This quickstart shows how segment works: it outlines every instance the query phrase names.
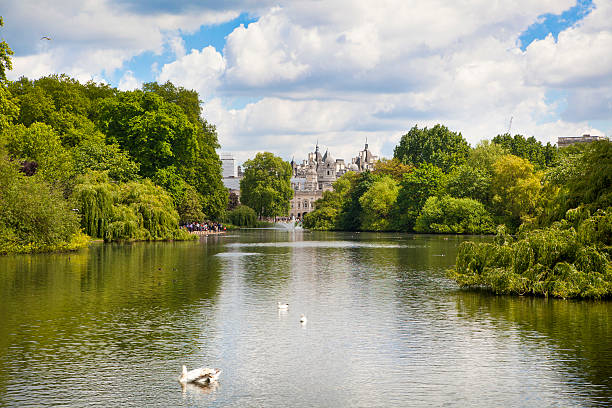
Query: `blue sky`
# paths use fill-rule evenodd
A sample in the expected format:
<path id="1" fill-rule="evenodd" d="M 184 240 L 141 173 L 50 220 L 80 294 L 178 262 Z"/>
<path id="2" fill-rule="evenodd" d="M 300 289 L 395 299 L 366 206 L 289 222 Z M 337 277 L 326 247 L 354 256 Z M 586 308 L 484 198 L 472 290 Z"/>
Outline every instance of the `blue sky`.
<path id="1" fill-rule="evenodd" d="M 331 0 L 320 2 L 233 0 L 227 1 L 101 0 L 96 2 L 24 0 L 7 4 L 2 12 L 6 25 L 0 32 L 15 52 L 13 79 L 23 75 L 32 78 L 62 72 L 84 81 L 91 79 L 131 90 L 148 81 L 168 81 L 200 92 L 206 119 L 216 125 L 223 150 L 233 152 L 240 162 L 265 149 L 289 159 L 305 157 L 317 140 L 335 156 L 350 159 L 362 146 L 366 136 L 374 153 L 389 157 L 401 136 L 413 126 L 432 126 L 439 122 L 460 133 L 473 145 L 507 130 L 509 120 L 513 117 L 512 132 L 535 137 L 543 142 L 556 142 L 557 136 L 612 133 L 612 2 L 587 0 L 517 0 L 513 2 L 452 2 L 444 0 L 386 0 L 375 6 L 368 0 Z M 42 35 L 50 35 L 53 41 L 40 41 Z"/>

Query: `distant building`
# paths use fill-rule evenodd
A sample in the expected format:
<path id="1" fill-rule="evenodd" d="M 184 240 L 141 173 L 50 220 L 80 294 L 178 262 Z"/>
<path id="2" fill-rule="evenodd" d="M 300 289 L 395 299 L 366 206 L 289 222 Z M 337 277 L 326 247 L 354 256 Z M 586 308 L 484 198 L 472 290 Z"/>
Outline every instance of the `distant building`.
<path id="1" fill-rule="evenodd" d="M 242 177 L 242 172 L 240 166 L 238 166 L 238 173 L 236 170 L 235 159 L 231 153 L 220 153 L 220 157 L 222 164 L 222 181 L 224 185 L 229 191 L 230 193 L 234 193 L 240 197 L 240 180 Z"/>
<path id="2" fill-rule="evenodd" d="M 306 214 L 314 210 L 314 202 L 318 199 L 322 198 L 324 191 L 329 191 L 333 189 L 333 183 L 340 177 L 348 171 L 361 172 L 368 170 L 372 170 L 376 161 L 378 161 L 378 156 L 374 155 L 369 151 L 367 141 L 364 150 L 360 151 L 356 157 L 352 159 L 351 164 L 346 166 L 344 159 L 334 159 L 327 149 L 322 156 L 317 143 L 315 151 L 308 154 L 308 159 L 299 164 L 292 160 L 291 164 L 293 171 L 293 177 L 291 180 L 291 184 L 294 191 L 294 196 L 290 203 L 290 210 L 289 217 L 301 219 Z"/>
<path id="3" fill-rule="evenodd" d="M 228 153 L 222 153 L 219 155 L 222 163 L 222 177 L 224 178 L 233 177 L 237 177 L 236 171 L 235 160 L 232 154 Z"/>
<path id="4" fill-rule="evenodd" d="M 558 137 L 557 147 L 561 148 L 578 143 L 587 143 L 599 140 L 610 140 L 604 136 L 599 136 L 587 134 L 577 137 Z"/>

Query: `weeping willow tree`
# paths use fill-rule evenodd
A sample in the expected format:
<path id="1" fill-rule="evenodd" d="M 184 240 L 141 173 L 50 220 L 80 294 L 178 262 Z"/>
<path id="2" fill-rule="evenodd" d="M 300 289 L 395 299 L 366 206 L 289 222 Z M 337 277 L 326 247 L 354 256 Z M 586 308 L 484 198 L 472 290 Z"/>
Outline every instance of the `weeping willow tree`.
<path id="1" fill-rule="evenodd" d="M 72 197 L 78 205 L 81 216 L 81 226 L 92 237 L 103 238 L 106 242 L 116 241 L 190 239 L 191 235 L 178 228 L 179 217 L 174 205 L 172 197 L 162 188 L 147 180 L 140 182 L 117 183 L 111 181 L 106 172 L 91 172 L 79 178 L 73 191 Z"/>
<path id="2" fill-rule="evenodd" d="M 612 264 L 610 258 L 612 251 L 612 206 L 604 210 L 598 210 L 593 216 L 586 210 L 577 209 L 568 211 L 565 219 L 546 228 L 520 233 L 516 241 L 500 230 L 493 244 L 466 242 L 461 244 L 458 253 L 455 268 L 449 271 L 448 275 L 463 287 L 485 287 L 498 294 L 529 294 L 567 298 L 598 298 L 609 297 L 612 293 Z"/>

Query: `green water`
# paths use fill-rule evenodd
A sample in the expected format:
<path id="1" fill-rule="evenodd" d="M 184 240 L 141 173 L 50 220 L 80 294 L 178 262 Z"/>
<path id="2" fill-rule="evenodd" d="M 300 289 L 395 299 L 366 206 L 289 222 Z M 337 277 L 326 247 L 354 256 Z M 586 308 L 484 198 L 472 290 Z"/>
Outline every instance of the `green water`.
<path id="1" fill-rule="evenodd" d="M 0 257 L 0 406 L 396 406 L 603 406 L 612 404 L 612 303 L 493 296 L 485 292 L 462 291 L 443 274 L 453 264 L 460 237 L 421 236 L 382 234 L 320 233 L 255 230 L 181 243 L 140 243 L 129 245 L 95 245 L 79 253 Z M 206 388 L 191 386 L 182 389 L 177 380 L 181 365 L 217 367 L 223 369 L 218 385 Z M 290 303 L 287 312 L 277 310 L 277 301 Z M 302 312 L 309 318 L 306 325 L 298 323 Z"/>

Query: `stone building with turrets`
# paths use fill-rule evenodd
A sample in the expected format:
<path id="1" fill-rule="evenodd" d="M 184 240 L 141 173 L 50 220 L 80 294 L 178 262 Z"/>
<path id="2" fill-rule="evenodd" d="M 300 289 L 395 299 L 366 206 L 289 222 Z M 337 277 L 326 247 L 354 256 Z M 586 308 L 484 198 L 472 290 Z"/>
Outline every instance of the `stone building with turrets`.
<path id="1" fill-rule="evenodd" d="M 334 159 L 327 149 L 325 154 L 321 155 L 318 143 L 316 144 L 315 151 L 308 154 L 308 159 L 299 164 L 292 160 L 291 164 L 293 171 L 293 176 L 291 180 L 292 187 L 294 190 L 294 196 L 290 203 L 290 218 L 300 219 L 306 214 L 314 210 L 314 204 L 317 199 L 322 198 L 324 191 L 329 191 L 333 189 L 333 183 L 340 177 L 348 171 L 360 172 L 373 169 L 375 161 L 378 161 L 378 156 L 374 155 L 369 151 L 367 141 L 364 150 L 360 151 L 357 157 L 352 158 L 350 166 L 346 166 L 344 159 Z"/>

